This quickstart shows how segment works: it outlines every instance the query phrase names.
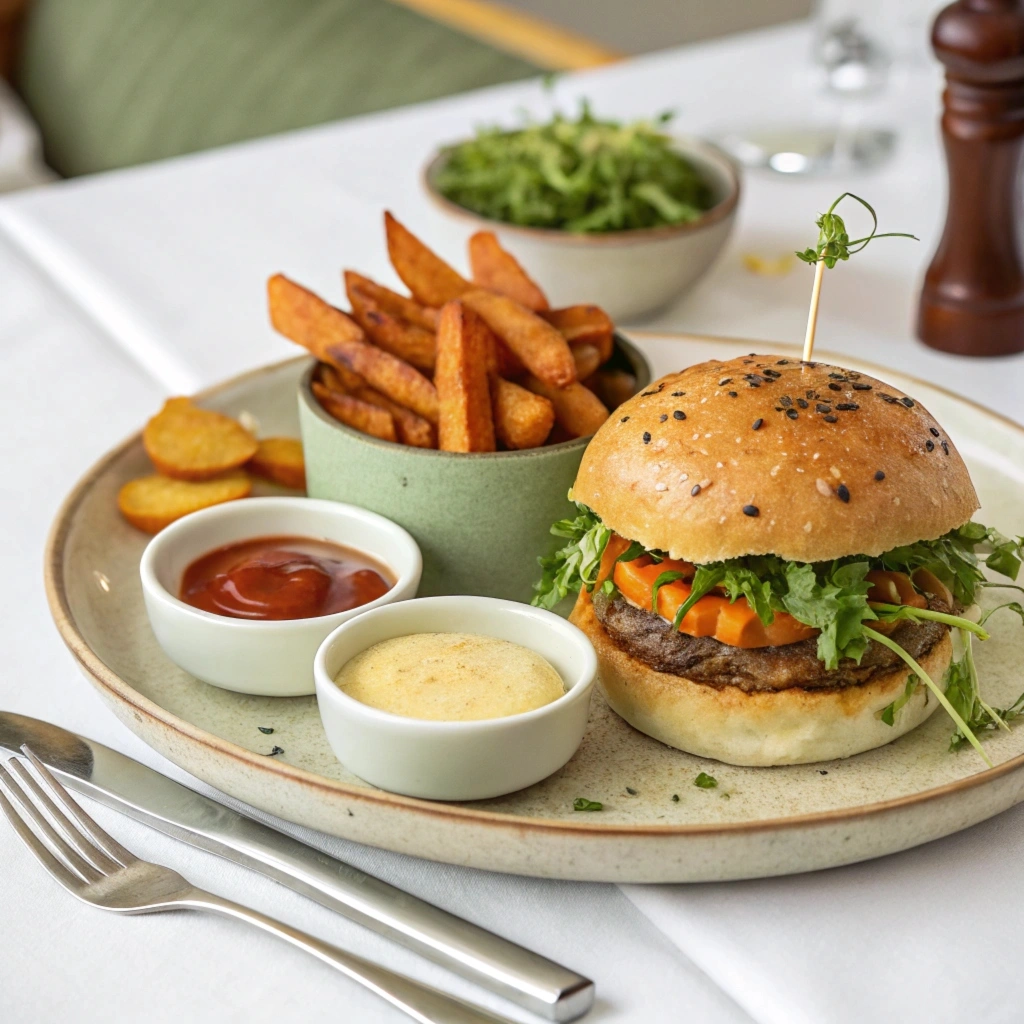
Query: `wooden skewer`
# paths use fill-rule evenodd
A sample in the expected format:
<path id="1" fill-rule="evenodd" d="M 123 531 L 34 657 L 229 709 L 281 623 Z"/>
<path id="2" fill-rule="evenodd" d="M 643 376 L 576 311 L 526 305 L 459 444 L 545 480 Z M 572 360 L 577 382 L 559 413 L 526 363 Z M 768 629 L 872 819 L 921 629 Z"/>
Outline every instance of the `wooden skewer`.
<path id="1" fill-rule="evenodd" d="M 817 263 L 813 285 L 806 333 L 802 357 L 803 361 L 807 362 L 811 360 L 815 338 L 816 326 L 820 294 L 825 264 L 824 260 L 819 258 Z"/>

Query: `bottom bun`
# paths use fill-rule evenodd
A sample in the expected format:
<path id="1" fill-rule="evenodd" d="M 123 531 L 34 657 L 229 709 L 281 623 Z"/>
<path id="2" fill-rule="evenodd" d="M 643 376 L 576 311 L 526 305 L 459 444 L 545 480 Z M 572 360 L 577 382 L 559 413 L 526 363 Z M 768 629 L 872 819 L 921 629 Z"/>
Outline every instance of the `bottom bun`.
<path id="1" fill-rule="evenodd" d="M 595 615 L 589 596 L 582 594 L 569 619 L 591 639 L 599 660 L 599 683 L 611 708 L 637 729 L 666 744 L 692 754 L 742 766 L 767 766 L 800 764 L 845 757 L 890 743 L 922 723 L 940 705 L 924 684 L 919 685 L 908 703 L 896 714 L 893 727 L 882 722 L 878 712 L 903 694 L 910 670 L 902 668 L 881 675 L 864 684 L 831 690 L 793 688 L 777 691 L 747 691 L 731 686 L 715 687 L 651 668 L 616 645 Z M 918 663 L 934 679 L 942 679 L 952 658 L 952 642 L 948 632 Z"/>

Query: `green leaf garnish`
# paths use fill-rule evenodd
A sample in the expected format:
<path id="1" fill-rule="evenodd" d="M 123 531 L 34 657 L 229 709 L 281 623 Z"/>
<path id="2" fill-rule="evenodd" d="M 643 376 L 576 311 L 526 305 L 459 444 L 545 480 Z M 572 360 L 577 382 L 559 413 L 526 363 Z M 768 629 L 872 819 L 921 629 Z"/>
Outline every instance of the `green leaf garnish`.
<path id="1" fill-rule="evenodd" d="M 603 803 L 597 801 L 593 801 L 582 797 L 577 797 L 573 803 L 573 810 L 579 812 L 594 812 L 603 810 Z"/>
<path id="2" fill-rule="evenodd" d="M 702 771 L 696 777 L 694 781 L 694 785 L 699 788 L 705 789 L 709 789 L 717 787 L 718 783 L 716 778 Z"/>
<path id="3" fill-rule="evenodd" d="M 511 131 L 495 127 L 479 128 L 474 139 L 446 149 L 433 183 L 445 198 L 486 218 L 513 224 L 583 233 L 621 231 L 687 223 L 696 220 L 714 203 L 711 189 L 697 168 L 678 151 L 672 139 L 663 129 L 673 115 L 668 112 L 655 119 L 624 124 L 594 117 L 586 101 L 575 119 L 558 112 L 545 124 L 532 123 Z"/>
<path id="4" fill-rule="evenodd" d="M 568 543 L 552 555 L 539 559 L 543 577 L 535 586 L 536 593 L 531 601 L 532 605 L 551 610 L 571 592 L 578 593 L 584 585 L 591 591 L 596 581 L 602 556 L 612 531 L 586 506 L 576 503 L 580 513 L 575 519 L 567 519 L 554 523 L 550 532 L 556 536 L 567 538 Z"/>
<path id="5" fill-rule="evenodd" d="M 894 726 L 895 716 L 910 700 L 918 687 L 919 681 L 915 675 L 909 675 L 906 685 L 902 695 L 883 709 L 879 716 L 882 722 L 890 727 Z"/>
<path id="6" fill-rule="evenodd" d="M 823 261 L 829 269 L 833 269 L 837 261 L 846 261 L 854 254 L 866 247 L 873 239 L 887 237 L 902 237 L 920 240 L 911 234 L 894 232 L 877 233 L 877 217 L 873 208 L 868 202 L 852 193 L 845 192 L 834 201 L 827 212 L 819 216 L 815 221 L 820 230 L 816 247 L 796 252 L 797 257 L 804 262 L 812 264 Z M 855 200 L 865 207 L 872 218 L 872 230 L 868 235 L 851 241 L 843 219 L 833 211 L 847 197 Z"/>

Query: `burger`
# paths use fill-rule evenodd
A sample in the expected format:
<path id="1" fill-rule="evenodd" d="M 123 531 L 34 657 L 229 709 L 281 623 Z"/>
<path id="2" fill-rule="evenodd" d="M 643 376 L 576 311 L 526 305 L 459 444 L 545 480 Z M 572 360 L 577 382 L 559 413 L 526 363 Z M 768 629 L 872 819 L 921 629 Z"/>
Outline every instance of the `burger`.
<path id="1" fill-rule="evenodd" d="M 1003 725 L 1020 707 L 997 711 L 980 698 L 970 645 L 972 636 L 988 636 L 977 614 L 965 615 L 987 580 L 982 564 L 1015 579 L 1023 545 L 971 520 L 980 505 L 965 464 L 944 429 L 916 399 L 866 374 L 822 363 L 755 355 L 707 362 L 664 377 L 617 409 L 588 445 L 570 495 L 580 514 L 551 528 L 566 544 L 541 562 L 543 574 L 533 603 L 553 609 L 571 592 L 579 593 L 570 619 L 590 637 L 598 655 L 601 688 L 614 711 L 640 731 L 680 750 L 738 765 L 798 764 L 844 757 L 883 745 L 912 730 L 942 705 L 954 721 L 953 747 L 969 741 L 983 754 L 976 734 Z"/>

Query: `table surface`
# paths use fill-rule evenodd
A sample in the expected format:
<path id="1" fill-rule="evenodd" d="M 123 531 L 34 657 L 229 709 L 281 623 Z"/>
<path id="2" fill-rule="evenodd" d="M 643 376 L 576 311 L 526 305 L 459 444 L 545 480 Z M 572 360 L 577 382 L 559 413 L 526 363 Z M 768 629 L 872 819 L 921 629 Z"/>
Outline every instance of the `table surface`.
<path id="1" fill-rule="evenodd" d="M 419 192 L 418 170 L 438 141 L 461 137 L 481 121 L 512 118 L 521 107 L 541 114 L 552 102 L 537 83 L 522 83 L 135 169 L 55 185 L 0 200 L 0 367 L 6 391 L 0 410 L 2 524 L 8 538 L 8 578 L 0 629 L 9 660 L 0 681 L 0 707 L 58 721 L 183 778 L 112 718 L 78 674 L 49 621 L 39 572 L 46 529 L 63 495 L 95 457 L 143 422 L 167 393 L 189 391 L 293 352 L 266 324 L 263 290 L 267 275 L 280 269 L 328 295 L 340 296 L 339 267 L 351 266 L 390 281 L 380 218 L 385 205 L 431 241 L 447 230 Z M 894 858 L 812 876 L 720 886 L 622 888 L 512 878 L 426 863 L 302 832 L 302 838 L 590 974 L 601 992 L 592 1020 L 741 1022 L 911 1020 L 924 1005 L 935 1022 L 984 1011 L 988 1020 L 1018 1019 L 1005 979 L 1024 935 L 1024 899 L 1014 895 L 1012 865 L 1024 847 L 1024 812 L 1012 811 L 967 833 Z M 944 183 L 936 126 L 940 80 L 933 67 L 904 69 L 864 118 L 899 129 L 899 152 L 888 166 L 854 178 L 802 180 L 748 174 L 735 235 L 721 260 L 692 294 L 645 326 L 791 342 L 802 339 L 810 277 L 804 266 L 781 278 L 756 277 L 742 267 L 745 252 L 772 257 L 814 242 L 813 216 L 848 187 L 874 202 L 884 229 L 912 231 L 922 242 L 882 241 L 826 279 L 818 338 L 822 348 L 851 353 L 946 385 L 1019 420 L 1024 357 L 968 361 L 930 352 L 913 339 L 916 287 L 941 228 Z M 11 1020 L 235 1021 L 326 1020 L 396 1021 L 404 1018 L 303 955 L 232 922 L 178 915 L 121 919 L 76 903 L 44 876 L 6 826 L 0 826 L 1 990 Z M 826 122 L 837 113 L 814 87 L 807 67 L 808 31 L 796 25 L 561 78 L 554 95 L 566 107 L 589 95 L 599 111 L 628 118 L 675 106 L 685 129 L 699 135 L 788 120 Z M 475 990 L 293 893 L 104 811 L 97 814 L 135 852 L 171 864 L 194 880 L 397 968 L 468 995 Z M 998 913 L 985 913 L 978 891 L 998 893 Z M 457 239 L 448 237 L 441 249 L 457 261 Z"/>

